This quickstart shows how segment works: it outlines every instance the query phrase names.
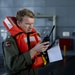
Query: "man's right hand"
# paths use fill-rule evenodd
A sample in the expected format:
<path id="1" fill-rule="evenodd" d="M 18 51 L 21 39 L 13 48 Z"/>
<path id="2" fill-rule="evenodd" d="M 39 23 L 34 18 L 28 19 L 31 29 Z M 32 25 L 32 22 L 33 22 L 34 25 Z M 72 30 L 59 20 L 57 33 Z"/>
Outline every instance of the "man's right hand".
<path id="1" fill-rule="evenodd" d="M 46 51 L 49 46 L 49 42 L 46 42 L 42 43 L 38 43 L 34 48 L 36 52 L 42 52 Z"/>
<path id="2" fill-rule="evenodd" d="M 49 46 L 49 42 L 45 42 L 43 43 L 38 43 L 35 47 L 30 50 L 31 59 L 32 58 L 33 58 L 35 54 L 39 52 L 43 52 L 46 51 Z"/>

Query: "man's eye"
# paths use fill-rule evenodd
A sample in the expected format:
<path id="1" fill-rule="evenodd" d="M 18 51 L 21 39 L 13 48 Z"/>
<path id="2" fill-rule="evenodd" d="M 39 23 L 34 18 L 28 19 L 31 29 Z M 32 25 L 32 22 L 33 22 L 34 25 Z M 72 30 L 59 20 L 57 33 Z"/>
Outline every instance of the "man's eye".
<path id="1" fill-rule="evenodd" d="M 29 23 L 25 23 L 27 25 L 31 25 Z"/>
<path id="2" fill-rule="evenodd" d="M 25 23 L 27 25 L 33 25 L 35 24 Z"/>

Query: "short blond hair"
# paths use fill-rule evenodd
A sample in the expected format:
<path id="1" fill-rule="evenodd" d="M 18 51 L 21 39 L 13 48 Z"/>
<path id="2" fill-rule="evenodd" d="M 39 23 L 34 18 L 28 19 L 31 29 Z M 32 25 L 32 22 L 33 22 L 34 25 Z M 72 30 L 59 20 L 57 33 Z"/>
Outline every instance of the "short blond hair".
<path id="1" fill-rule="evenodd" d="M 35 14 L 30 10 L 26 9 L 22 9 L 18 11 L 17 11 L 16 15 L 16 19 L 21 22 L 22 21 L 24 16 L 29 16 L 31 18 L 35 18 Z"/>

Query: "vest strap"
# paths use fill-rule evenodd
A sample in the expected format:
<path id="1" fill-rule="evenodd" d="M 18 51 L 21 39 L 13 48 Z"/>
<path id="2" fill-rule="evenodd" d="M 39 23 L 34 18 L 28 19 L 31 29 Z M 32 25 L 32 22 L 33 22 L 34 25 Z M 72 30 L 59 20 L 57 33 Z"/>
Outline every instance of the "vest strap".
<path id="1" fill-rule="evenodd" d="M 27 34 L 27 40 L 29 51 L 31 49 L 30 44 L 30 39 L 29 35 L 31 34 Z"/>

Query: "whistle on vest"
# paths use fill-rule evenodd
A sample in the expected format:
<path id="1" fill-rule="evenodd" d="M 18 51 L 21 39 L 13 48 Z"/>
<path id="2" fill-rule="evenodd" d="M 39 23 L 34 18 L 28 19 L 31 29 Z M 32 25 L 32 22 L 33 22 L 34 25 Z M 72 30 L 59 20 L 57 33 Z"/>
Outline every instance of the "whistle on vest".
<path id="1" fill-rule="evenodd" d="M 45 66 L 47 63 L 46 59 L 45 58 L 43 54 L 42 56 L 44 63 Z"/>

